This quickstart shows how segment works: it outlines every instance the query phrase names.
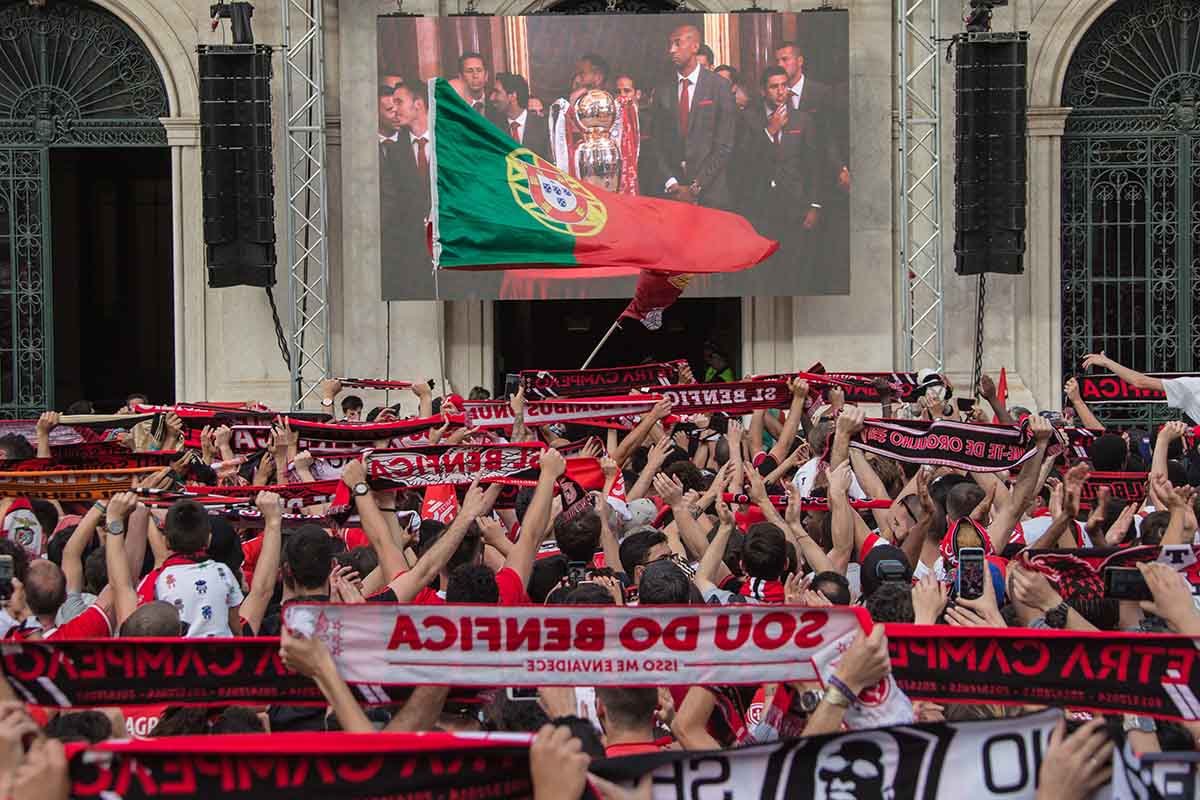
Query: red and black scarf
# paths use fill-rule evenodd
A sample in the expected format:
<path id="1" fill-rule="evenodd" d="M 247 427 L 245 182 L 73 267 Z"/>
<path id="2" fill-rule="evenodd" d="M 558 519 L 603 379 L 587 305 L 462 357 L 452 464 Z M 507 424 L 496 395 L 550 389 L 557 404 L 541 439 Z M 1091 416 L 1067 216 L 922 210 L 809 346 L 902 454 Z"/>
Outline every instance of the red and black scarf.
<path id="1" fill-rule="evenodd" d="M 866 421 L 863 430 L 850 441 L 851 447 L 909 463 L 942 465 L 977 472 L 997 472 L 1016 468 L 1035 455 L 1037 446 L 1027 423 L 1016 425 L 999 425 L 964 423 L 946 420 L 927 421 L 916 420 L 871 419 Z M 1064 449 L 1065 441 L 1056 431 L 1047 450 L 1047 457 L 1054 457 Z"/>
<path id="2" fill-rule="evenodd" d="M 647 364 L 635 366 L 601 368 L 581 370 L 527 370 L 521 372 L 521 380 L 528 397 L 532 399 L 596 395 L 610 395 L 640 388 L 669 384 L 677 380 L 681 368 L 686 362 L 681 360 L 671 362 Z"/>

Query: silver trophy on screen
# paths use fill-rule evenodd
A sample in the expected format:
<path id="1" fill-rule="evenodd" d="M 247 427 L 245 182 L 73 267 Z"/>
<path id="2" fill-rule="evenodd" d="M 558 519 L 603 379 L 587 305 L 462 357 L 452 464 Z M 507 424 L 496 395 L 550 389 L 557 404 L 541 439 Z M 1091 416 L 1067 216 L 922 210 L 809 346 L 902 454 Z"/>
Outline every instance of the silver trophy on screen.
<path id="1" fill-rule="evenodd" d="M 582 128 L 586 131 L 585 138 L 577 150 L 578 174 L 581 180 L 611 192 L 618 191 L 620 184 L 621 160 L 619 147 L 610 135 L 617 116 L 617 105 L 612 95 L 601 89 L 591 89 L 577 99 L 574 106 L 576 118 Z"/>

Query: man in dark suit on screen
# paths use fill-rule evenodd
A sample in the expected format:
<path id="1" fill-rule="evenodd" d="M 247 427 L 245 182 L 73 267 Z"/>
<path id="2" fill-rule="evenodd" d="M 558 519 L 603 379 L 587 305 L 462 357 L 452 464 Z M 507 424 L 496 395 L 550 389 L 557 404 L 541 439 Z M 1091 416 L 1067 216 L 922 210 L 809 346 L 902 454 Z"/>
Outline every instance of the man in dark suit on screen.
<path id="1" fill-rule="evenodd" d="M 432 135 L 428 125 L 428 96 L 425 82 L 413 81 L 397 86 L 393 94 L 392 109 L 398 135 L 395 142 L 385 145 L 381 159 L 381 201 L 382 261 L 385 272 L 399 270 L 406 286 L 414 296 L 433 295 L 430 257 L 426 246 L 425 223 L 430 207 L 429 160 L 433 148 Z"/>
<path id="2" fill-rule="evenodd" d="M 675 74 L 655 92 L 653 110 L 656 138 L 656 158 L 659 174 L 666 176 L 664 191 L 673 199 L 728 210 L 732 202 L 726 172 L 734 147 L 736 110 L 730 84 L 726 79 L 702 67 L 697 57 L 701 44 L 701 33 L 692 25 L 683 25 L 671 32 L 668 44 L 668 53 L 675 68 Z"/>
<path id="3" fill-rule="evenodd" d="M 551 160 L 548 123 L 545 119 L 529 112 L 529 90 L 527 82 L 522 76 L 511 73 L 502 72 L 497 74 L 489 100 L 491 104 L 491 113 L 489 117 L 500 129 L 508 133 L 513 140 L 544 159 Z"/>
<path id="4" fill-rule="evenodd" d="M 824 166 L 822 142 L 813 112 L 795 110 L 789 103 L 790 80 L 782 67 L 772 66 L 762 76 L 763 100 L 755 115 L 747 118 L 756 122 L 742 163 L 752 164 L 755 204 L 754 221 L 765 234 L 780 241 L 782 258 L 790 264 L 812 263 L 813 235 L 832 180 Z"/>
<path id="5" fill-rule="evenodd" d="M 791 42 L 784 42 L 775 49 L 776 65 L 784 69 L 788 77 L 788 99 L 791 110 L 812 113 L 823 130 L 827 168 L 831 170 L 842 189 L 848 190 L 850 180 L 845 154 L 839 152 L 839 143 L 827 131 L 832 122 L 829 117 L 834 110 L 831 86 L 808 78 L 804 72 L 805 60 L 798 46 Z"/>

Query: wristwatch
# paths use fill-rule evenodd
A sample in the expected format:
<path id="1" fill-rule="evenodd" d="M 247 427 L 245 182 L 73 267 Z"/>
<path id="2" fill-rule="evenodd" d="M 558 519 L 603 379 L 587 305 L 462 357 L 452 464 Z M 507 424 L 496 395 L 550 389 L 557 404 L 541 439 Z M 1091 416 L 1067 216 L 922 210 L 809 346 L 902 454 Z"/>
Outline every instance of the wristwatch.
<path id="1" fill-rule="evenodd" d="M 823 696 L 822 692 L 815 690 L 805 690 L 799 696 L 799 706 L 804 713 L 811 715 L 817 708 Z"/>
<path id="2" fill-rule="evenodd" d="M 126 529 L 124 521 L 120 519 L 117 519 L 106 522 L 105 529 L 108 533 L 115 535 L 122 535 Z"/>
<path id="3" fill-rule="evenodd" d="M 1049 627 L 1057 629 L 1062 629 L 1066 627 L 1069 608 L 1070 608 L 1066 602 L 1060 602 L 1059 604 L 1045 613 L 1045 622 Z"/>
<path id="4" fill-rule="evenodd" d="M 1123 716 L 1123 730 L 1126 732 L 1132 732 L 1137 731 L 1147 733 L 1152 733 L 1156 732 L 1156 723 L 1153 718 L 1129 714 Z"/>
<path id="5" fill-rule="evenodd" d="M 321 403 L 322 407 L 332 407 L 334 404 L 334 400 L 330 398 L 322 398 Z"/>
<path id="6" fill-rule="evenodd" d="M 352 487 L 353 493 L 357 496 L 366 496 L 370 491 L 370 486 L 365 482 L 359 482 Z"/>

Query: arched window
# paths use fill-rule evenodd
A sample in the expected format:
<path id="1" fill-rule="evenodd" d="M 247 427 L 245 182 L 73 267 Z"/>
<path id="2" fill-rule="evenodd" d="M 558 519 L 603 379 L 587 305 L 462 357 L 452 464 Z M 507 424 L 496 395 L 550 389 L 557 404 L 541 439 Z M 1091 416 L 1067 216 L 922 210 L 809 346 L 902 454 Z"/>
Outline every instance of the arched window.
<path id="1" fill-rule="evenodd" d="M 1062 283 L 1063 371 L 1070 376 L 1086 353 L 1103 350 L 1121 363 L 1149 372 L 1191 372 L 1200 368 L 1200 319 L 1195 312 L 1200 296 L 1200 59 L 1200 6 L 1187 0 L 1121 0 L 1101 16 L 1085 36 L 1070 60 L 1061 103 L 1072 108 L 1063 137 L 1062 204 Z M 1108 422 L 1150 423 L 1165 411 L 1162 406 L 1101 407 Z"/>
<path id="2" fill-rule="evenodd" d="M 49 148 L 65 147 L 166 146 L 166 132 L 158 119 L 169 114 L 166 89 L 154 59 L 136 34 L 116 16 L 89 2 L 59 0 L 40 7 L 21 0 L 0 5 L 0 417 L 32 417 L 52 406 L 54 380 L 51 287 Z"/>

